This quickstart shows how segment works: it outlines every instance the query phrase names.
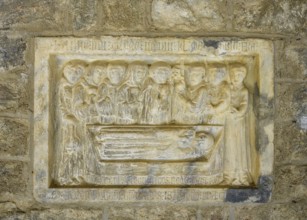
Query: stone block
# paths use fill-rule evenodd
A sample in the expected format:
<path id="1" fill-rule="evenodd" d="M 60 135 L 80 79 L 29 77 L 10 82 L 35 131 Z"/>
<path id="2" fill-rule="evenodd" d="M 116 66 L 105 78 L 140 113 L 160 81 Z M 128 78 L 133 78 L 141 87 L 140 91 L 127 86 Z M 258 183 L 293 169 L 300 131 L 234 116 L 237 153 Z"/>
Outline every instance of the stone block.
<path id="1" fill-rule="evenodd" d="M 305 200 L 307 195 L 307 189 L 306 185 L 307 179 L 307 166 L 276 166 L 274 171 L 275 173 L 274 185 L 273 189 L 272 200 L 279 201 L 290 201 L 297 202 L 295 201 Z"/>
<path id="2" fill-rule="evenodd" d="M 152 3 L 151 12 L 152 22 L 155 28 L 159 30 L 176 31 L 225 31 L 226 27 L 227 19 L 227 9 L 225 0 L 220 0 L 216 1 L 212 0 L 205 1 L 201 0 L 185 0 L 181 1 L 167 0 L 153 0 Z"/>
<path id="3" fill-rule="evenodd" d="M 4 203 L 0 203 L 0 219 L 3 220 L 23 220 L 27 218 L 26 214 L 18 209 L 15 203 L 11 202 L 2 202 Z"/>
<path id="4" fill-rule="evenodd" d="M 23 121 L 15 119 L 10 119 L 0 118 L 0 155 L 3 156 L 21 156 L 27 154 L 28 150 L 28 140 L 29 130 L 27 123 Z"/>
<path id="5" fill-rule="evenodd" d="M 1 195 L 1 194 L 10 193 L 17 194 L 25 192 L 29 174 L 26 173 L 27 169 L 25 163 L 21 162 L 1 161 L 0 160 L 0 198 L 5 200 L 5 197 Z"/>
<path id="6" fill-rule="evenodd" d="M 275 124 L 275 163 L 288 163 L 292 161 L 306 161 L 307 157 L 307 150 L 306 146 L 307 140 L 307 131 L 301 130 L 297 122 L 293 121 L 288 121 L 284 122 L 280 122 Z"/>
<path id="7" fill-rule="evenodd" d="M 4 203 L 0 203 L 0 213 L 2 213 L 11 212 L 17 210 L 16 204 L 15 204 L 12 202 L 2 202 Z"/>
<path id="8" fill-rule="evenodd" d="M 276 83 L 275 87 L 276 97 L 276 120 L 289 120 L 298 121 L 298 122 L 302 129 L 304 129 L 304 122 L 302 117 L 307 116 L 307 92 L 306 83 L 302 82 L 303 83 Z"/>
<path id="9" fill-rule="evenodd" d="M 197 215 L 197 220 L 200 219 L 206 219 L 226 220 L 230 219 L 229 207 L 227 206 L 207 206 L 205 207 L 199 207 L 199 209 Z"/>
<path id="10" fill-rule="evenodd" d="M 83 220 L 87 220 L 106 219 L 104 218 L 103 217 L 103 211 L 97 210 L 76 209 L 49 209 L 45 210 L 34 210 L 29 213 L 30 219 L 41 220 L 46 220 L 44 219 L 53 220 L 63 219 L 68 220 L 76 220 L 74 219 Z"/>
<path id="11" fill-rule="evenodd" d="M 283 33 L 306 33 L 307 23 L 306 19 L 307 13 L 307 4 L 305 0 L 296 0 L 292 1 L 284 0 L 272 0 L 274 1 L 260 0 L 256 1 L 252 0 L 235 0 L 233 8 L 234 12 L 234 18 L 233 18 L 235 30 L 240 31 L 260 32 Z"/>
<path id="12" fill-rule="evenodd" d="M 126 30 L 131 31 L 142 30 L 146 27 L 147 19 L 147 5 L 148 1 L 146 0 L 141 1 L 137 0 L 105 0 L 103 1 L 99 1 L 99 11 L 98 15 L 99 25 L 98 29 L 119 30 Z"/>
<path id="13" fill-rule="evenodd" d="M 98 18 L 98 14 L 103 13 L 99 10 L 98 9 L 98 5 L 97 0 L 77 0 L 72 2 L 72 6 L 73 8 L 72 12 L 73 26 L 74 30 L 80 31 L 83 30 L 92 30 L 94 25 L 95 27 Z"/>
<path id="14" fill-rule="evenodd" d="M 276 71 L 275 75 L 277 79 L 303 80 L 307 80 L 307 40 L 299 39 L 300 40 L 277 41 L 275 42 L 276 60 L 276 65 L 275 67 Z"/>
<path id="15" fill-rule="evenodd" d="M 0 71 L 2 70 L 6 70 L 11 69 L 15 67 L 21 66 L 25 64 L 24 57 L 24 53 L 26 48 L 26 44 L 25 39 L 18 37 L 9 37 L 5 35 L 1 35 L 0 38 Z M 0 10 L 0 17 L 1 15 L 1 8 Z M 0 4 L 0 9 L 1 7 L 1 2 Z M 1 21 L 1 16 L 0 19 Z"/>
<path id="16" fill-rule="evenodd" d="M 4 0 L 0 2 L 0 28 L 7 29 L 23 30 L 32 31 L 42 31 L 63 30 L 67 30 L 68 26 L 69 12 L 71 10 L 67 10 L 69 6 L 68 3 L 71 1 L 51 0 L 26 0 L 22 1 L 16 0 Z"/>
<path id="17" fill-rule="evenodd" d="M 241 205 L 234 208 L 234 212 L 235 218 L 233 219 L 246 220 L 251 220 L 249 219 L 256 220 L 261 220 L 268 219 L 268 216 L 270 216 L 270 206 L 268 205 L 264 205 L 260 204 L 262 205 Z"/>
<path id="18" fill-rule="evenodd" d="M 29 100 L 28 75 L 23 71 L 20 72 L 22 73 L 6 74 L 1 74 L 0 72 L 0 114 L 8 112 L 14 113 L 18 112 L 22 112 L 23 114 L 27 113 L 27 112 L 29 105 Z"/>
<path id="19" fill-rule="evenodd" d="M 22 212 L 10 212 L 8 213 L 0 213 L 0 219 L 3 220 L 30 220 L 26 214 Z"/>
<path id="20" fill-rule="evenodd" d="M 307 203 L 305 202 L 301 202 L 303 203 L 295 203 L 277 204 L 272 206 L 271 212 L 269 215 L 269 217 L 270 215 L 272 220 L 279 220 L 283 219 L 288 220 L 302 220 L 306 219 L 307 213 Z"/>
<path id="21" fill-rule="evenodd" d="M 250 206 L 239 206 L 235 207 L 235 218 L 233 219 L 246 220 L 264 220 L 268 219 L 273 220 L 279 220 L 283 219 L 292 220 L 301 220 L 305 219 L 307 213 L 306 210 L 306 203 L 286 203 L 284 204 L 277 204 Z"/>
<path id="22" fill-rule="evenodd" d="M 167 206 L 145 207 L 132 207 L 134 208 L 126 207 L 118 207 L 114 206 L 116 207 L 110 207 L 108 211 L 108 219 L 129 220 L 143 219 L 154 220 L 166 220 L 170 219 L 183 220 L 189 219 L 190 220 L 196 220 L 197 218 L 197 213 L 196 208 L 185 207 L 181 206 Z"/>

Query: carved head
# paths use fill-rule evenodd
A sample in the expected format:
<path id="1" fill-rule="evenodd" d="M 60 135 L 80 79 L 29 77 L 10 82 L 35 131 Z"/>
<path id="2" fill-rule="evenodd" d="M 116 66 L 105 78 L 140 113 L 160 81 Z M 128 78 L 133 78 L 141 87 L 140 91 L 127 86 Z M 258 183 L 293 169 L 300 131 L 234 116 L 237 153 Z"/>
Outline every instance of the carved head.
<path id="1" fill-rule="evenodd" d="M 172 75 L 176 75 L 180 76 L 181 74 L 181 69 L 179 65 L 176 65 L 172 67 Z"/>
<path id="2" fill-rule="evenodd" d="M 230 79 L 232 84 L 234 85 L 238 85 L 242 84 L 247 74 L 247 70 L 245 66 L 241 65 L 242 66 L 234 66 L 231 70 Z"/>
<path id="3" fill-rule="evenodd" d="M 225 81 L 227 81 L 227 72 L 226 67 L 222 66 L 212 66 L 214 67 L 209 68 L 208 78 L 210 83 L 214 85 L 218 85 Z"/>
<path id="4" fill-rule="evenodd" d="M 73 85 L 76 84 L 84 73 L 85 71 L 85 66 L 80 64 L 73 64 L 69 63 L 64 67 L 63 72 L 63 74 L 66 79 L 69 83 Z"/>
<path id="5" fill-rule="evenodd" d="M 107 69 L 106 65 L 101 64 L 97 64 L 93 63 L 89 70 L 85 75 L 85 77 L 84 77 L 88 84 L 89 83 L 91 85 L 98 85 L 106 78 L 107 74 Z"/>
<path id="6" fill-rule="evenodd" d="M 131 78 L 132 82 L 139 85 L 143 83 L 145 79 L 148 72 L 148 67 L 147 65 L 142 63 L 139 63 L 135 62 L 137 63 L 133 63 L 128 67 L 129 71 L 130 75 L 131 73 Z"/>
<path id="7" fill-rule="evenodd" d="M 149 72 L 150 70 L 150 75 L 154 82 L 158 84 L 163 84 L 167 83 L 171 75 L 171 68 L 168 64 L 161 62 L 160 62 L 152 65 L 151 66 Z"/>
<path id="8" fill-rule="evenodd" d="M 173 66 L 171 70 L 172 74 L 171 76 L 172 80 L 172 82 L 176 83 L 181 82 L 183 78 L 183 74 L 182 69 L 179 65 L 174 65 L 176 66 Z"/>
<path id="9" fill-rule="evenodd" d="M 187 69 L 189 70 L 185 72 L 185 79 L 188 86 L 193 87 L 197 86 L 198 85 L 203 82 L 203 79 L 205 75 L 205 69 L 204 65 L 198 64 L 200 65 L 196 65 L 190 66 L 191 67 Z"/>
<path id="10" fill-rule="evenodd" d="M 121 62 L 116 62 L 114 63 L 109 63 L 108 67 L 107 68 L 107 74 L 109 79 L 111 83 L 111 84 L 115 85 L 119 85 L 123 80 L 126 72 L 126 64 L 125 64 Z"/>

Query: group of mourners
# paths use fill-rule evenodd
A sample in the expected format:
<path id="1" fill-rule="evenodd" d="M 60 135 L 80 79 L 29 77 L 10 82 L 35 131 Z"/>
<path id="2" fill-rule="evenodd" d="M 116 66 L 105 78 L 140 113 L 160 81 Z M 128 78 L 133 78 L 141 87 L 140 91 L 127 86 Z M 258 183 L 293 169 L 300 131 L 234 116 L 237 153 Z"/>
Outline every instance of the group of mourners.
<path id="1" fill-rule="evenodd" d="M 228 184 L 246 185 L 251 182 L 250 171 L 251 166 L 249 130 L 249 93 L 244 83 L 247 73 L 246 65 L 237 63 L 226 65 L 215 63 L 205 65 L 204 63 L 170 64 L 163 62 L 148 63 L 138 62 L 127 63 L 122 61 L 103 62 L 99 61 L 88 63 L 77 60 L 66 63 L 59 76 L 56 92 L 57 117 L 61 119 L 63 134 L 60 138 L 67 149 L 62 153 L 74 155 L 70 157 L 63 157 L 63 161 L 69 173 L 80 172 L 82 165 L 83 153 L 64 153 L 75 151 L 82 148 L 82 137 L 85 131 L 82 125 L 89 124 L 126 125 L 172 125 L 219 124 L 224 126 L 226 147 L 224 153 L 224 177 Z M 79 177 L 78 173 L 71 175 Z"/>
<path id="2" fill-rule="evenodd" d="M 233 65 L 230 69 L 222 65 L 214 65 L 207 67 L 202 63 L 195 63 L 184 65 L 172 65 L 162 62 L 154 63 L 150 65 L 142 62 L 133 62 L 128 64 L 118 61 L 106 63 L 99 62 L 88 64 L 70 62 L 63 69 L 63 76 L 58 86 L 61 109 L 68 119 L 74 119 L 88 123 L 117 124 L 198 124 L 211 123 L 212 118 L 223 120 L 225 113 L 240 115 L 245 114 L 248 100 L 248 92 L 244 85 L 243 81 L 246 75 L 246 66 Z"/>

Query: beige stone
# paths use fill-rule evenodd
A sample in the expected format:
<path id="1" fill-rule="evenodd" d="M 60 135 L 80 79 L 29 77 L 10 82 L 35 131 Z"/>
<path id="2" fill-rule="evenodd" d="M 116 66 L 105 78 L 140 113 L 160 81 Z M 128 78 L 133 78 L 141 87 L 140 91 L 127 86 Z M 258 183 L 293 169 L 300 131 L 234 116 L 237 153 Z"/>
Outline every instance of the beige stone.
<path id="1" fill-rule="evenodd" d="M 28 108 L 29 104 L 28 78 L 27 72 L 20 70 L 22 71 L 18 73 L 4 74 L 0 74 L 0 113 L 5 114 L 10 114 L 14 112 L 15 116 L 19 115 L 24 118 L 27 113 Z"/>
<path id="2" fill-rule="evenodd" d="M 242 31 L 247 31 L 287 33 L 300 33 L 302 34 L 306 33 L 306 24 L 307 6 L 306 1 L 302 0 L 291 1 L 285 0 L 268 1 L 264 0 L 255 1 L 251 0 L 235 0 L 233 5 L 234 15 L 233 22 L 234 20 L 234 29 Z"/>
<path id="3" fill-rule="evenodd" d="M 306 185 L 307 177 L 306 172 L 307 174 L 307 170 L 306 166 L 292 166 L 287 165 L 283 166 L 276 166 L 275 176 L 275 180 L 277 184 L 274 185 L 273 194 L 272 200 L 277 201 L 275 200 L 282 201 L 296 201 L 305 200 L 306 202 L 307 189 Z M 288 192 L 286 194 L 282 193 L 284 192 Z"/>
<path id="4" fill-rule="evenodd" d="M 143 219 L 153 220 L 164 219 L 169 219 L 186 220 L 184 219 L 196 220 L 197 218 L 197 208 L 193 207 L 179 206 L 172 206 L 150 207 L 139 207 L 119 206 L 113 206 L 115 207 L 110 207 L 107 212 L 107 215 L 108 219 L 128 219 L 126 220 Z"/>
<path id="5" fill-rule="evenodd" d="M 306 147 L 307 139 L 307 131 L 302 130 L 299 125 L 298 121 L 292 120 L 294 121 L 287 121 L 275 123 L 275 159 L 276 163 L 281 164 L 285 164 L 296 161 L 297 162 L 302 162 L 306 161 L 307 157 L 307 151 Z M 284 137 L 288 137 L 285 141 Z"/>
<path id="6" fill-rule="evenodd" d="M 263 204 L 245 206 L 247 205 L 240 205 L 235 207 L 235 215 L 234 219 L 245 220 L 253 219 L 257 220 L 261 220 L 266 219 L 273 220 L 288 219 L 290 220 L 305 219 L 306 215 L 306 204 L 302 203 L 294 203 L 286 204 L 288 203 L 284 204 L 274 204 L 266 205 L 268 204 L 263 205 Z"/>
<path id="7" fill-rule="evenodd" d="M 64 30 L 65 27 L 69 27 L 68 19 L 70 10 L 67 10 L 70 1 L 57 0 L 53 1 L 26 0 L 25 1 L 7 0 L 3 0 L 0 4 L 0 28 L 7 29 L 13 28 L 11 29 L 34 31 L 40 31 L 43 29 L 50 31 L 51 30 Z"/>
<path id="8" fill-rule="evenodd" d="M 231 41 L 217 42 L 215 47 L 205 45 L 203 40 L 196 38 L 185 39 L 167 38 L 122 38 L 102 37 L 101 39 L 45 38 L 36 38 L 36 53 L 34 85 L 35 89 L 34 106 L 35 183 L 34 193 L 39 200 L 48 202 L 65 200 L 77 202 L 84 199 L 93 202 L 113 200 L 132 201 L 189 201 L 224 200 L 225 189 L 229 187 L 254 186 L 258 184 L 258 178 L 263 175 L 270 175 L 272 171 L 273 139 L 273 123 L 267 124 L 263 129 L 269 141 L 261 146 L 264 153 L 257 153 L 255 144 L 256 112 L 260 109 L 253 109 L 253 102 L 257 102 L 257 97 L 253 94 L 257 83 L 260 95 L 270 101 L 273 97 L 272 82 L 273 71 L 271 43 L 261 40 Z M 224 188 L 213 190 L 202 188 L 181 189 L 177 187 L 186 186 L 220 186 Z M 84 188 L 75 193 L 69 187 L 81 186 Z M 133 186 L 138 187 L 125 190 L 119 186 Z M 159 188 L 145 188 L 153 185 Z M 111 185 L 114 189 L 104 188 Z"/>
<path id="9" fill-rule="evenodd" d="M 227 23 L 227 16 L 226 1 L 222 0 L 214 1 L 208 1 L 196 0 L 188 1 L 186 0 L 180 1 L 156 0 L 152 0 L 151 15 L 153 24 L 156 28 L 161 30 L 182 31 L 194 31 L 203 30 L 210 31 L 225 30 Z"/>
<path id="10" fill-rule="evenodd" d="M 63 219 L 72 220 L 76 219 L 85 220 L 92 219 L 90 220 L 100 219 L 104 219 L 105 213 L 104 215 L 104 211 L 100 210 L 96 210 L 76 209 L 69 209 L 71 208 L 64 209 L 54 208 L 56 209 L 38 210 L 34 210 L 29 213 L 28 217 L 31 219 L 43 220 L 48 219 Z"/>
<path id="11" fill-rule="evenodd" d="M 276 83 L 276 90 L 278 93 L 278 100 L 276 103 L 276 118 L 280 120 L 288 120 L 297 121 L 297 125 L 300 126 L 300 117 L 306 116 L 307 114 L 307 98 L 306 83 L 302 82 L 295 83 L 287 82 L 279 82 L 281 83 Z"/>
<path id="12" fill-rule="evenodd" d="M 275 45 L 276 51 L 276 66 L 275 64 L 276 71 L 276 75 L 277 79 L 298 80 L 302 80 L 307 79 L 307 38 L 299 38 L 295 40 L 276 41 Z"/>
<path id="13" fill-rule="evenodd" d="M 20 194 L 25 192 L 26 190 L 27 185 L 26 181 L 28 181 L 28 177 L 24 177 L 28 171 L 27 166 L 27 164 L 22 162 L 0 161 L 0 197 L 2 201 L 8 201 L 7 193 L 16 194 Z"/>
<path id="14" fill-rule="evenodd" d="M 121 30 L 135 31 L 146 30 L 146 26 L 148 21 L 148 16 L 149 10 L 147 5 L 149 1 L 147 0 L 137 1 L 139 0 L 105 0 L 103 1 L 98 1 L 100 9 L 99 13 L 97 13 L 101 15 L 98 18 L 99 24 L 102 26 L 97 27 L 98 29 Z"/>
<path id="15" fill-rule="evenodd" d="M 25 65 L 24 54 L 26 47 L 26 39 L 19 36 L 9 36 L 2 34 L 0 36 L 0 49 L 1 47 L 0 54 L 0 72 L 2 72 L 5 70 L 9 70 Z"/>
<path id="16" fill-rule="evenodd" d="M 28 123 L 23 121 L 25 120 L 8 119 L 4 119 L 0 118 L 0 154 L 2 158 L 9 156 L 22 156 L 27 154 L 28 152 L 28 141 L 29 129 L 27 124 Z"/>

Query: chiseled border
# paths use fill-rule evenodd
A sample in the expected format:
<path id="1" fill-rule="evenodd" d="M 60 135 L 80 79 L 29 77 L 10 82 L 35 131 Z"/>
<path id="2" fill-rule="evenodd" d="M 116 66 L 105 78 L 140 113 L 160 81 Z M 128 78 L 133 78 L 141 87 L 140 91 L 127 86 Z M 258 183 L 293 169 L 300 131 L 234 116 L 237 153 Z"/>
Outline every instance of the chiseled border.
<path id="1" fill-rule="evenodd" d="M 268 202 L 271 196 L 274 146 L 273 141 L 274 136 L 273 107 L 274 90 L 273 45 L 271 41 L 256 39 L 230 40 L 209 40 L 205 38 L 157 38 L 123 37 L 79 38 L 34 38 L 35 57 L 34 64 L 34 104 L 32 140 L 34 148 L 34 162 L 33 166 L 34 172 L 34 197 L 39 201 L 45 203 L 93 204 L 107 202 L 170 202 L 174 203 L 203 202 Z M 59 54 L 87 55 L 120 54 L 141 55 L 147 52 L 157 55 L 162 54 L 192 54 L 205 55 L 209 57 L 215 57 L 227 55 L 257 55 L 259 59 L 259 68 L 260 78 L 257 85 L 260 98 L 257 126 L 257 149 L 259 154 L 260 168 L 260 175 L 258 188 L 237 189 L 188 187 L 178 188 L 148 188 L 144 187 L 134 188 L 49 188 L 50 183 L 49 160 L 49 146 L 51 142 L 49 134 L 49 105 L 50 73 L 49 61 L 50 55 Z"/>

